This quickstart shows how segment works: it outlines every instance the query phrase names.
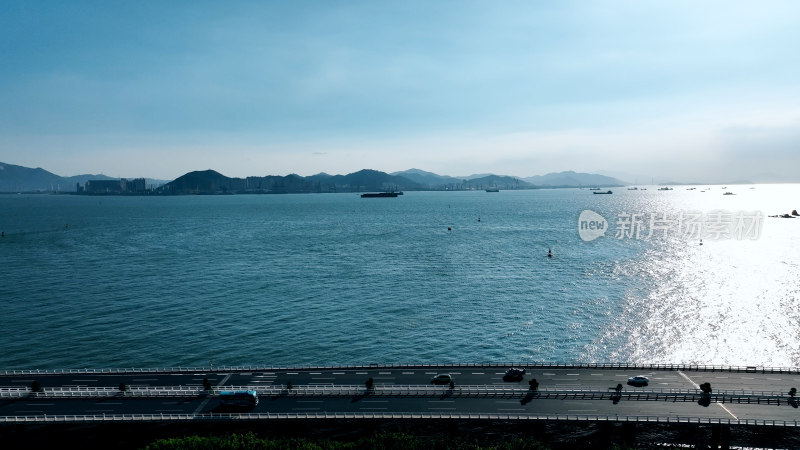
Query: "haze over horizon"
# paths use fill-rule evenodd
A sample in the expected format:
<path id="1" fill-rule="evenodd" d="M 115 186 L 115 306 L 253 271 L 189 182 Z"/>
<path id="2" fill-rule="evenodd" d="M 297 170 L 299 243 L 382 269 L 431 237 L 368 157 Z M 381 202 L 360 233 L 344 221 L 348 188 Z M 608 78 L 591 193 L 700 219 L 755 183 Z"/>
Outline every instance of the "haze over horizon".
<path id="1" fill-rule="evenodd" d="M 366 2 L 142 2 L 132 3 L 43 1 L 31 3 L 13 1 L 3 6 L 0 25 L 0 162 L 45 169 L 64 176 L 88 173 L 174 179 L 190 171 L 210 168 L 232 177 L 318 173 L 345 174 L 368 168 L 389 173 L 413 168 L 453 176 L 487 172 L 524 177 L 568 170 L 667 179 L 678 182 L 729 180 L 800 181 L 800 62 L 795 45 L 800 41 L 800 4 L 791 1 L 733 2 L 637 2 L 605 0 L 588 4 L 572 1 L 545 4 L 526 2 L 405 2 L 401 4 Z"/>

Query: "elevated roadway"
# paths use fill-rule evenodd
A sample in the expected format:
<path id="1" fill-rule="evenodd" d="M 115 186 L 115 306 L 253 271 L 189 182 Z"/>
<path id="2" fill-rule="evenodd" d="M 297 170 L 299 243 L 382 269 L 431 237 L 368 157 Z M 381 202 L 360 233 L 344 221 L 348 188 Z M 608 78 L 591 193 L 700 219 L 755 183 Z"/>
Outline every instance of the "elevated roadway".
<path id="1" fill-rule="evenodd" d="M 0 422 L 71 420 L 76 421 L 113 420 L 224 420 L 311 417 L 409 417 L 464 418 L 485 416 L 537 420 L 685 421 L 712 423 L 748 423 L 791 426 L 799 425 L 800 410 L 788 394 L 791 388 L 800 386 L 800 374 L 795 370 L 702 370 L 687 368 L 677 369 L 528 366 L 522 381 L 504 382 L 503 374 L 507 366 L 378 367 L 299 369 L 241 369 L 161 371 L 134 371 L 59 373 L 0 373 Z M 217 395 L 221 389 L 246 388 L 259 391 L 260 403 L 252 409 L 241 410 L 222 406 Z M 429 385 L 430 378 L 441 373 L 450 373 L 455 387 Z M 633 375 L 645 375 L 651 380 L 648 387 L 632 387 L 625 383 Z M 704 396 L 697 387 L 706 381 L 712 385 L 712 395 Z M 538 392 L 530 391 L 528 382 L 533 378 L 539 382 Z M 29 390 L 35 380 L 44 392 L 33 393 Z M 374 389 L 366 389 L 365 382 L 370 377 L 374 382 Z M 205 378 L 212 385 L 211 392 L 202 388 Z M 129 389 L 124 393 L 119 391 L 120 382 Z M 620 393 L 614 389 L 618 384 L 624 385 Z"/>

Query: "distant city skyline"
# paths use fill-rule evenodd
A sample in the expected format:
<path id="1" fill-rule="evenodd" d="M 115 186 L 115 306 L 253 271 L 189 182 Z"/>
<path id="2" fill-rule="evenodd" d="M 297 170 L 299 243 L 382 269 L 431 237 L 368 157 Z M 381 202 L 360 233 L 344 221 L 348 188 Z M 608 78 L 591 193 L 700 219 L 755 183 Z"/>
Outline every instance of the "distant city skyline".
<path id="1" fill-rule="evenodd" d="M 800 4 L 791 1 L 731 2 L 643 2 L 603 0 L 596 2 L 350 2 L 62 2 L 46 1 L 4 3 L 0 25 L 0 162 L 42 168 L 62 176 L 96 173 L 117 177 L 145 177 L 171 180 L 193 170 L 213 169 L 231 177 L 319 173 L 346 174 L 367 168 L 389 173 L 415 168 L 451 177 L 485 173 L 525 177 L 569 170 L 623 177 L 654 177 L 678 182 L 730 180 L 800 181 L 800 63 L 796 46 L 800 39 Z"/>

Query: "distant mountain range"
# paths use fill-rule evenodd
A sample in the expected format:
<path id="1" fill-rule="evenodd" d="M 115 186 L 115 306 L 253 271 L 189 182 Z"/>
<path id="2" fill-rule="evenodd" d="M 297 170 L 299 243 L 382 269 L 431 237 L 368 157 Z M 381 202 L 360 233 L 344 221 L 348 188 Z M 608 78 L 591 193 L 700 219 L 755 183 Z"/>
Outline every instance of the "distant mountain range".
<path id="1" fill-rule="evenodd" d="M 603 187 L 624 185 L 625 183 L 610 177 L 599 175 L 566 172 L 531 178 L 541 182 L 536 184 L 517 177 L 496 175 L 484 175 L 472 179 L 450 177 L 415 169 L 388 174 L 380 171 L 366 169 L 346 175 L 331 175 L 323 173 L 307 177 L 302 177 L 298 175 L 231 178 L 212 170 L 190 172 L 175 180 L 160 187 L 155 193 L 166 194 L 284 193 L 341 192 L 440 190 L 480 190 L 495 186 L 500 190 L 592 186 Z"/>
<path id="2" fill-rule="evenodd" d="M 31 168 L 0 162 L 0 192 L 76 192 L 78 184 L 83 185 L 89 180 L 118 180 L 120 179 L 100 174 L 88 174 L 65 177 L 54 174 L 41 168 Z M 159 185 L 167 182 L 163 180 L 147 179 L 146 184 L 151 185 Z"/>
<path id="3" fill-rule="evenodd" d="M 545 175 L 535 176 L 524 178 L 524 181 L 534 185 L 546 187 L 611 187 L 629 184 L 613 177 L 595 174 L 579 173 L 571 171 L 557 173 L 550 173 Z"/>
<path id="4" fill-rule="evenodd" d="M 212 170 L 190 172 L 158 188 L 155 193 L 166 194 L 213 194 L 236 193 L 300 193 L 333 192 L 394 191 L 403 190 L 424 190 L 424 187 L 406 178 L 390 175 L 383 172 L 365 169 L 348 175 L 330 175 L 322 173 L 307 177 L 297 175 L 231 178 Z"/>
<path id="5" fill-rule="evenodd" d="M 618 186 L 627 184 L 614 178 L 600 175 L 571 172 L 552 173 L 546 175 L 524 178 L 503 175 L 483 174 L 466 177 L 445 176 L 417 169 L 389 173 L 366 169 L 346 175 L 331 175 L 323 173 L 305 177 L 294 174 L 283 176 L 262 176 L 242 178 L 231 178 L 212 170 L 190 172 L 170 182 L 148 179 L 147 186 L 159 186 L 151 192 L 158 194 L 194 194 L 344 192 L 423 190 L 479 190 L 494 186 L 501 190 L 591 186 L 596 187 Z M 0 192 L 76 192 L 78 184 L 83 185 L 89 180 L 119 180 L 105 175 L 84 175 L 63 177 L 39 168 L 29 168 L 0 162 Z"/>

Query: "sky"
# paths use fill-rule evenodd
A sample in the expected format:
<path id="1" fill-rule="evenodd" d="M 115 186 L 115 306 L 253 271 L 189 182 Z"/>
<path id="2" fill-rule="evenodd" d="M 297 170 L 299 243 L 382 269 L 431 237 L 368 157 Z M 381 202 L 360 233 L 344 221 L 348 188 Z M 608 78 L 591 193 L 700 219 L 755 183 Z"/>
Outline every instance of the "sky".
<path id="1" fill-rule="evenodd" d="M 800 1 L 746 1 L 570 1 L 335 1 L 94 1 L 4 0 L 0 5 L 0 162 L 40 168 L 65 176 L 88 173 L 171 180 L 193 170 L 213 169 L 232 177 L 318 173 L 347 174 L 366 168 L 390 172 L 416 168 L 450 176 L 491 173 L 524 177 L 568 170 L 687 182 L 725 180 L 800 181 Z"/>

